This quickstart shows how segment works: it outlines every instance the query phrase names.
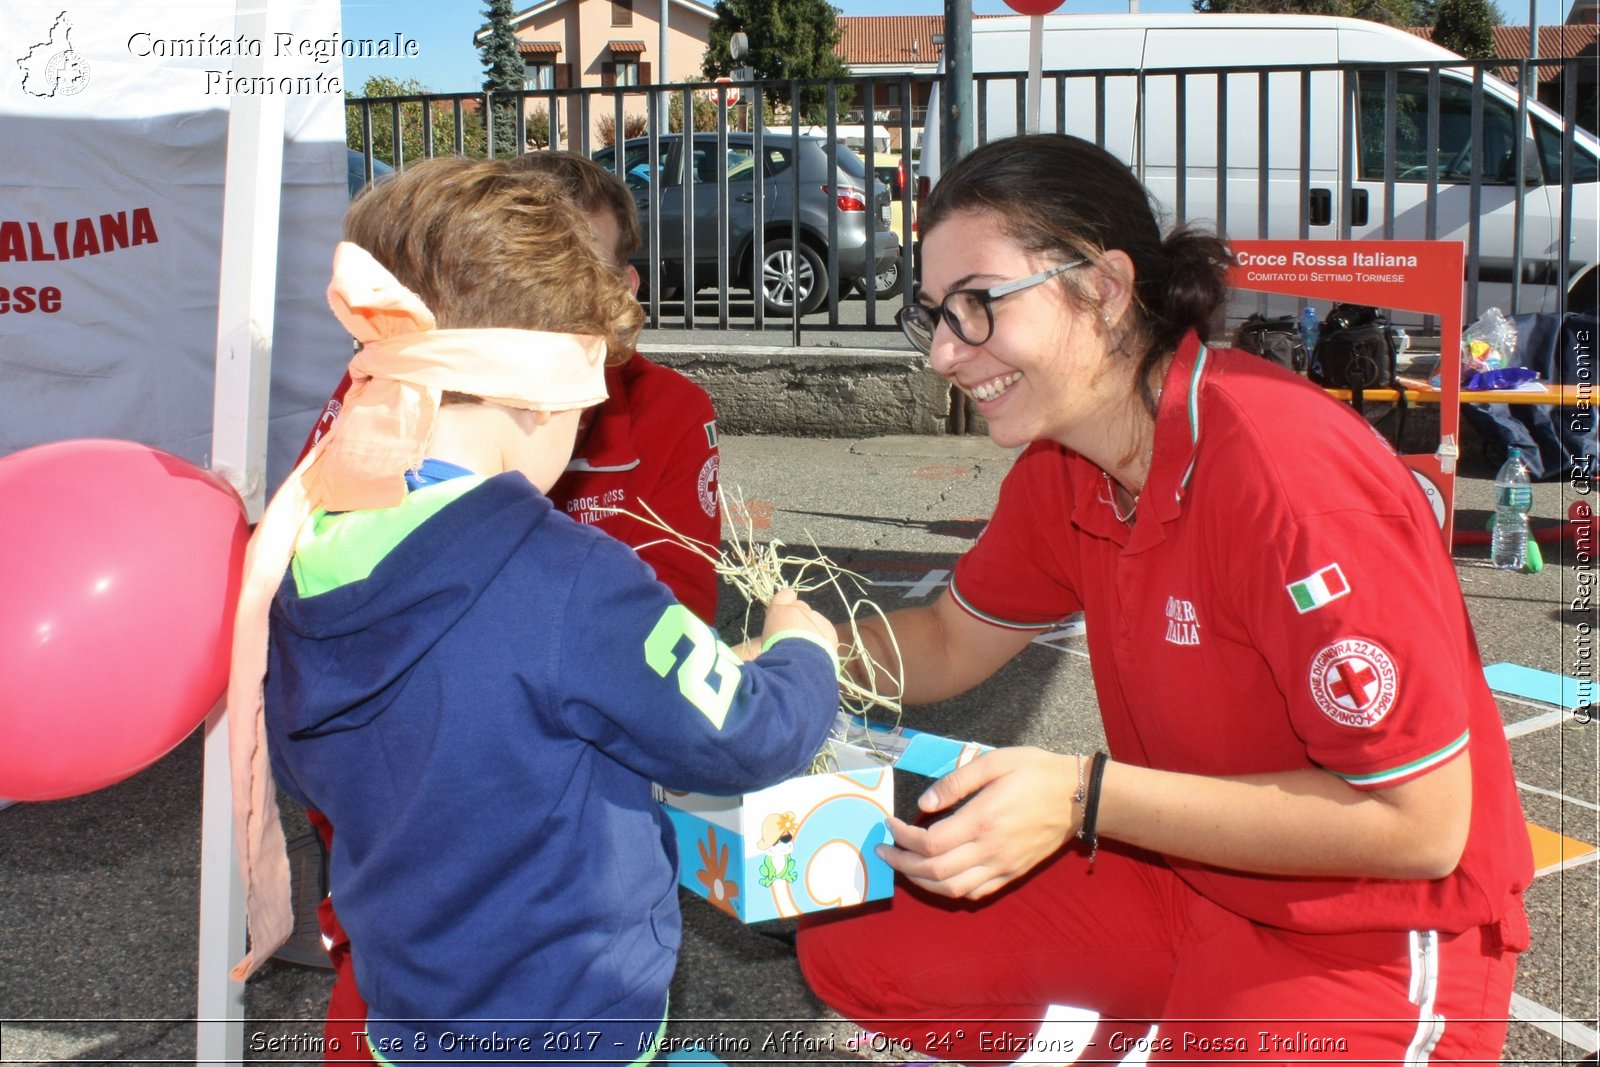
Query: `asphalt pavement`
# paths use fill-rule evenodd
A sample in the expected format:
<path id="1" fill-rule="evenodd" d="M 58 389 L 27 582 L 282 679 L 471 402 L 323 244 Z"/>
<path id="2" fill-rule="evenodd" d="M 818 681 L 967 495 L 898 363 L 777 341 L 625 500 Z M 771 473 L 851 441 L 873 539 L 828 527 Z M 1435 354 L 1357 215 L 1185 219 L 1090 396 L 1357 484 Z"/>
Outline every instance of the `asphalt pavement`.
<path id="1" fill-rule="evenodd" d="M 15 806 L 0 812 L 0 1060 L 7 1062 L 181 1063 L 194 1060 L 201 761 L 198 735 L 151 768 L 118 785 L 76 799 Z M 982 438 L 933 436 L 860 439 L 724 438 L 723 488 L 739 502 L 733 516 L 759 539 L 817 547 L 833 561 L 870 579 L 870 596 L 885 609 L 928 602 L 938 594 L 954 560 L 976 537 L 1012 457 Z M 1521 964 L 1505 1063 L 1575 1061 L 1596 1046 L 1600 816 L 1596 727 L 1540 699 L 1503 693 L 1500 703 L 1543 869 L 1528 896 L 1535 941 Z M 672 1040 L 703 1043 L 728 1063 L 851 1062 L 890 1054 L 850 1052 L 854 1028 L 832 1016 L 811 996 L 798 975 L 786 920 L 746 926 L 691 895 L 684 895 L 685 939 L 672 995 Z M 1539 574 L 1507 573 L 1488 566 L 1486 545 L 1458 546 L 1454 559 L 1486 660 L 1594 679 L 1594 545 L 1582 555 L 1551 542 Z M 1095 748 L 1100 739 L 1084 638 L 1069 630 L 1040 638 L 989 682 L 958 699 L 908 712 L 908 725 L 998 745 L 1026 743 L 1068 752 Z M 251 1061 L 310 1062 L 331 975 L 324 969 L 273 961 L 246 988 L 245 1048 Z M 1492 498 L 1492 469 L 1469 448 L 1457 486 L 1457 529 L 1482 530 Z M 1533 493 L 1539 525 L 1554 525 L 1577 495 L 1569 485 L 1542 483 Z M 744 606 L 725 588 L 719 620 L 726 637 L 740 636 Z M 902 774 L 896 788 L 902 812 L 925 782 Z M 287 808 L 291 837 L 304 821 Z"/>

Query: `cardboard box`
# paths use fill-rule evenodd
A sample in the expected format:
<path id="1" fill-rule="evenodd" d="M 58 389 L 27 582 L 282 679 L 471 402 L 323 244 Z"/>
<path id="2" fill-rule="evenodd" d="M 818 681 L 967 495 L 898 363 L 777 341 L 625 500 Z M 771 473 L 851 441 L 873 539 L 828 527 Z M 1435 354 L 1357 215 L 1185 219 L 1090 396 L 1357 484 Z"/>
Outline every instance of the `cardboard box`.
<path id="1" fill-rule="evenodd" d="M 894 871 L 875 854 L 874 845 L 891 842 L 886 820 L 894 805 L 893 773 L 896 768 L 931 777 L 941 776 L 988 748 L 913 730 L 866 728 L 854 721 L 839 731 L 847 741 L 832 743 L 835 771 L 792 778 L 761 790 L 727 798 L 660 790 L 659 795 L 676 830 L 680 884 L 741 921 L 749 923 L 850 906 L 891 896 Z"/>

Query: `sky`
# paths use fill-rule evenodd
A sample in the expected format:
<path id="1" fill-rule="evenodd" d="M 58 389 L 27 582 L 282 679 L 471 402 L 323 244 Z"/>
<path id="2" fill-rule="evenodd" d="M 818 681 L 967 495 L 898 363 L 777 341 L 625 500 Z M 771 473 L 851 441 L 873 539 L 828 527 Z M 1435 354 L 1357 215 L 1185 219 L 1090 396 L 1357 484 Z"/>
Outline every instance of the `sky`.
<path id="1" fill-rule="evenodd" d="M 484 22 L 484 0 L 341 0 L 344 37 L 355 39 L 391 38 L 398 33 L 417 42 L 417 55 L 413 58 L 345 61 L 345 84 L 357 92 L 370 75 L 381 74 L 402 80 L 415 79 L 432 92 L 467 92 L 481 89 L 484 68 L 470 38 Z M 831 0 L 843 15 L 944 14 L 944 0 Z M 1540 25 L 1563 21 L 1569 0 L 1496 0 L 1507 23 L 1526 24 L 1529 3 L 1536 3 Z M 1127 11 L 1127 0 L 1066 0 L 1057 11 L 1064 13 L 1098 13 Z M 1147 14 L 1191 11 L 1190 0 L 1140 0 L 1139 9 Z M 1003 0 L 971 0 L 974 14 L 1013 14 Z M 658 0 L 634 0 L 641 10 L 652 7 Z"/>

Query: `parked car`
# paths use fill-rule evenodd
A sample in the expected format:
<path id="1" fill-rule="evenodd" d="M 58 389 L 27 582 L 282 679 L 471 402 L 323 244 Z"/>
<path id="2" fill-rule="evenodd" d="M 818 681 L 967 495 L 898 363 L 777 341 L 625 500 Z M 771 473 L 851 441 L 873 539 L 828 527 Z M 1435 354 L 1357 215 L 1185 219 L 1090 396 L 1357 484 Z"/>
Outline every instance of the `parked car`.
<path id="1" fill-rule="evenodd" d="M 367 185 L 365 157 L 361 151 L 347 149 L 347 180 L 349 195 L 352 201 Z M 373 183 L 395 172 L 394 168 L 380 159 L 374 158 L 372 161 Z"/>
<path id="2" fill-rule="evenodd" d="M 632 262 L 648 278 L 653 202 L 659 195 L 659 254 L 663 289 L 682 285 L 685 278 L 685 201 L 693 199 L 693 288 L 717 285 L 719 250 L 719 177 L 727 177 L 727 259 L 730 284 L 760 291 L 766 310 L 771 314 L 810 313 L 822 305 L 829 292 L 829 222 L 833 219 L 835 242 L 832 249 L 841 294 L 865 277 L 875 276 L 900 257 L 899 241 L 890 228 L 892 208 L 889 186 L 869 178 L 862 158 L 841 143 L 829 154 L 825 140 L 779 132 L 764 134 L 759 172 L 763 193 L 762 264 L 754 264 L 756 159 L 753 134 L 728 133 L 725 155 L 720 155 L 716 133 L 695 134 L 686 153 L 682 134 L 660 135 L 653 159 L 648 137 L 624 141 L 620 164 L 613 146 L 598 150 L 593 158 L 622 176 L 636 198 L 647 240 Z M 869 239 L 867 211 L 875 213 L 875 231 Z M 797 167 L 800 193 L 795 197 Z"/>
<path id="3" fill-rule="evenodd" d="M 911 163 L 898 153 L 886 152 L 875 152 L 872 160 L 875 176 L 891 190 L 891 212 L 889 227 L 903 251 L 905 245 L 906 225 L 905 190 L 915 183 Z M 883 267 L 874 278 L 877 298 L 899 295 L 904 285 L 900 258 Z M 910 211 L 913 233 L 915 229 L 916 200 L 912 199 Z M 865 292 L 865 281 L 860 286 Z"/>

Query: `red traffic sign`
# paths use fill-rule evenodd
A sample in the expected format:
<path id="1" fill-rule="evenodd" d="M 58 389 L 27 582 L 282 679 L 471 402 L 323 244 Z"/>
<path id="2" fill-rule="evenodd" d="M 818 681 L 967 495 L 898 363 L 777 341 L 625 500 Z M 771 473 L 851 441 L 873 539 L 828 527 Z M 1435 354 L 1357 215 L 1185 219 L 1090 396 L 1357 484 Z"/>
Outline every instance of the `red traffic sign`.
<path id="1" fill-rule="evenodd" d="M 725 91 L 727 104 L 730 106 L 737 104 L 740 98 L 740 90 L 738 87 L 731 85 L 732 79 L 724 76 L 715 79 L 716 84 L 725 84 L 729 86 Z"/>
<path id="2" fill-rule="evenodd" d="M 1030 15 L 1044 15 L 1052 12 L 1062 5 L 1065 0 L 1005 0 L 1008 7 L 1021 14 Z"/>

